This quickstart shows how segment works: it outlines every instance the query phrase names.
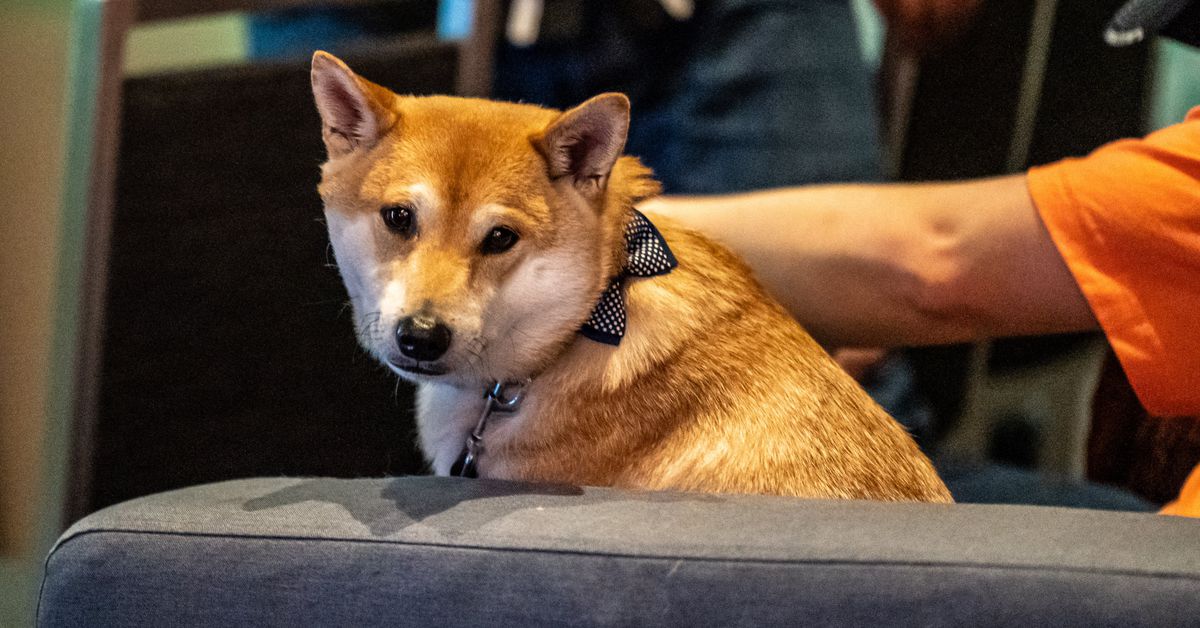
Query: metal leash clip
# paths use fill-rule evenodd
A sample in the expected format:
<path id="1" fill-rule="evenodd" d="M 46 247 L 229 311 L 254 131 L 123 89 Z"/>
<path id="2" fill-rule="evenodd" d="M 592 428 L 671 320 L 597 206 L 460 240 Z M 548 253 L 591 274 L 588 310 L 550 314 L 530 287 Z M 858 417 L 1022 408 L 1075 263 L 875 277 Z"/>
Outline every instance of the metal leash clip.
<path id="1" fill-rule="evenodd" d="M 510 382 L 506 383 L 497 381 L 485 390 L 484 396 L 486 403 L 479 419 L 475 427 L 466 439 L 466 451 L 458 475 L 462 477 L 473 477 L 477 475 L 475 465 L 479 454 L 483 449 L 483 438 L 487 423 L 492 413 L 513 413 L 519 410 L 520 405 L 523 400 L 528 382 Z M 512 387 L 516 387 L 516 391 L 512 392 Z"/>

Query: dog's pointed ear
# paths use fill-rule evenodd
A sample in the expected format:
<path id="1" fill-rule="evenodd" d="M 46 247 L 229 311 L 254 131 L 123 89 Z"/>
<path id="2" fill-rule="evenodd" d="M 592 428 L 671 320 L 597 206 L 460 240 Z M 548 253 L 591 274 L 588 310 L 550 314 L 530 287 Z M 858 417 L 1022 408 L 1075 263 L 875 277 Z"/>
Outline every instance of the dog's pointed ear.
<path id="1" fill-rule="evenodd" d="M 575 186 L 586 198 L 594 199 L 603 193 L 614 165 L 622 153 L 627 138 L 630 118 L 630 104 L 627 97 L 618 93 L 606 93 L 595 97 L 562 114 L 531 139 L 547 162 L 551 179 L 570 177 Z"/>
<path id="2" fill-rule="evenodd" d="M 317 108 L 322 121 L 322 135 L 330 158 L 340 156 L 363 148 L 369 148 L 396 122 L 396 115 L 388 105 L 393 97 L 390 91 L 359 77 L 340 59 L 324 51 L 316 51 L 312 57 L 311 72 L 312 88 Z"/>

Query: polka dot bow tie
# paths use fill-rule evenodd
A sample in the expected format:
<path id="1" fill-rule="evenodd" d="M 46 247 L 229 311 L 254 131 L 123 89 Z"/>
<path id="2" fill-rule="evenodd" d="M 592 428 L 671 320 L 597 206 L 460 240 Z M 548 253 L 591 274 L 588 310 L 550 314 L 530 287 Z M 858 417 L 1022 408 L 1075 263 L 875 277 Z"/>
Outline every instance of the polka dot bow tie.
<path id="1" fill-rule="evenodd" d="M 632 210 L 632 215 L 625 228 L 624 236 L 626 244 L 627 258 L 624 268 L 610 283 L 592 312 L 590 317 L 580 330 L 581 334 L 592 340 L 611 345 L 618 345 L 625 334 L 627 314 L 623 288 L 627 277 L 649 277 L 665 275 L 678 266 L 677 261 L 661 234 L 645 215 L 636 210 Z"/>

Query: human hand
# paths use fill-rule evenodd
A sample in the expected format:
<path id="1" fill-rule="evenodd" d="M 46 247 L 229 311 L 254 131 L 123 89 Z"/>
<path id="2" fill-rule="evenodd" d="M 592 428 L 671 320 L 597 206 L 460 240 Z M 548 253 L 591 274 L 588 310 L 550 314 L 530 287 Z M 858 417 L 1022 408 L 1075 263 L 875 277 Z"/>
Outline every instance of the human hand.
<path id="1" fill-rule="evenodd" d="M 875 5 L 887 22 L 890 35 L 895 37 L 902 51 L 920 56 L 928 54 L 951 42 L 966 29 L 978 11 L 982 0 L 874 0 Z"/>

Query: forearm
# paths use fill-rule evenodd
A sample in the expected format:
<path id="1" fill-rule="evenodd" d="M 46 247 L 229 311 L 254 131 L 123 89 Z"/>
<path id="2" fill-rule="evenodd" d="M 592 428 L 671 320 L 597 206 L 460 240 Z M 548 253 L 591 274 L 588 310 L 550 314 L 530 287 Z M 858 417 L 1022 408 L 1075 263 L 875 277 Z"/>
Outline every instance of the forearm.
<path id="1" fill-rule="evenodd" d="M 666 214 L 723 242 L 746 260 L 767 287 L 823 344 L 840 346 L 866 345 L 883 346 L 947 343 L 992 336 L 1058 332 L 1094 328 L 1096 323 L 1036 214 L 1020 176 L 955 184 L 814 186 L 717 197 L 669 197 L 646 204 L 646 210 Z"/>

